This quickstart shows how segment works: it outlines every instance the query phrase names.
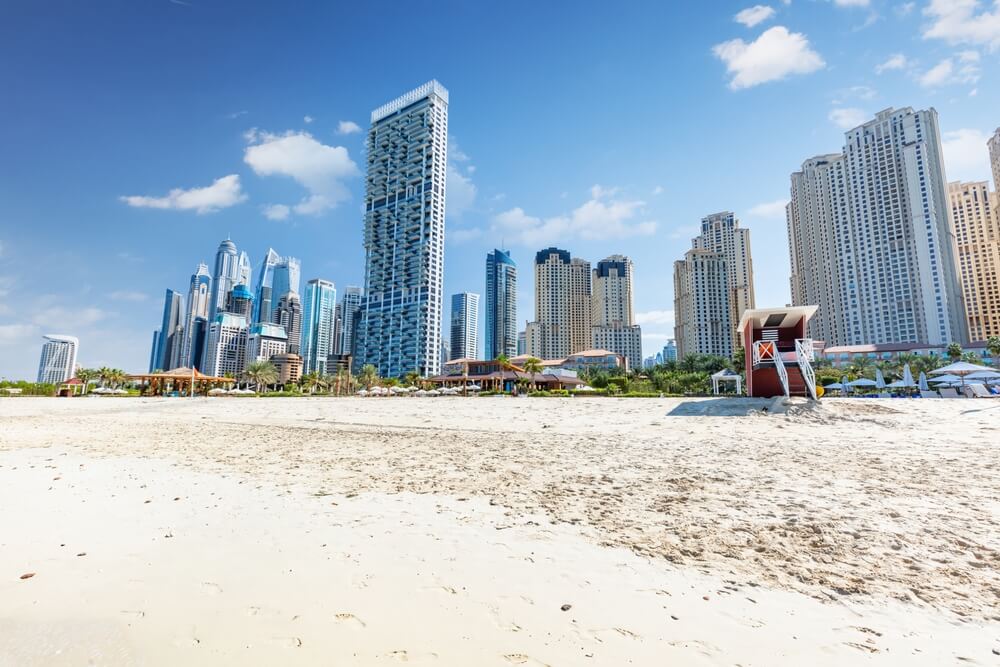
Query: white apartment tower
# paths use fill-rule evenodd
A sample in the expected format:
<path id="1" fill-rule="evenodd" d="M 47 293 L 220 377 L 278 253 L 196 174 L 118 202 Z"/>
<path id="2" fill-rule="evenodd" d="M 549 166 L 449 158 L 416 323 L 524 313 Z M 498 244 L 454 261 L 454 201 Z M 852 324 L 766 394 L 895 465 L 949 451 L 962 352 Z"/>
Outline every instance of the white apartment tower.
<path id="1" fill-rule="evenodd" d="M 79 340 L 75 337 L 63 335 L 46 335 L 42 337 L 47 341 L 43 345 L 40 358 L 37 382 L 57 385 L 70 379 L 75 375 Z"/>
<path id="2" fill-rule="evenodd" d="M 440 334 L 442 327 L 444 250 L 449 93 L 438 81 L 431 81 L 372 112 L 367 142 L 367 163 L 364 242 L 366 257 L 365 286 L 355 347 L 355 370 L 371 363 L 382 377 L 398 377 L 414 371 L 423 376 L 437 375 L 441 366 Z"/>
<path id="3" fill-rule="evenodd" d="M 237 378 L 245 369 L 248 334 L 247 320 L 240 315 L 222 312 L 218 314 L 209 325 L 206 335 L 206 347 L 203 361 L 206 375 L 220 377 L 227 375 Z"/>
<path id="4" fill-rule="evenodd" d="M 633 262 L 627 256 L 613 255 L 598 262 L 592 274 L 592 348 L 612 351 L 625 357 L 629 368 L 637 369 L 642 367 L 641 328 L 635 324 L 633 289 L 634 283 Z"/>
<path id="5" fill-rule="evenodd" d="M 551 247 L 535 253 L 535 321 L 527 323 L 526 331 L 527 353 L 541 359 L 562 359 L 575 352 L 591 349 L 592 304 L 591 269 L 589 262 L 571 257 L 568 251 Z"/>
<path id="6" fill-rule="evenodd" d="M 478 344 L 478 316 L 480 295 L 472 293 L 466 292 L 452 295 L 451 312 L 450 349 L 450 360 L 461 359 L 476 359 Z"/>
<path id="7" fill-rule="evenodd" d="M 802 172 L 792 175 L 792 199 L 788 209 L 789 246 L 793 271 L 793 305 L 813 305 L 824 290 L 832 293 L 811 323 L 810 336 L 824 339 L 827 345 L 914 343 L 941 345 L 968 340 L 957 266 L 957 249 L 949 214 L 949 204 L 936 110 L 905 109 L 880 111 L 873 120 L 846 132 L 841 162 L 826 156 L 807 161 Z M 825 161 L 832 163 L 825 176 L 809 175 L 810 164 Z M 810 188 L 801 186 L 812 179 Z"/>
<path id="8" fill-rule="evenodd" d="M 288 337 L 284 329 L 281 325 L 270 323 L 257 323 L 251 327 L 247 342 L 246 364 L 257 361 L 268 361 L 274 356 L 286 354 L 288 346 Z"/>
<path id="9" fill-rule="evenodd" d="M 734 213 L 726 211 L 710 215 L 701 220 L 701 234 L 692 241 L 692 248 L 712 251 L 722 256 L 725 260 L 728 275 L 730 316 L 729 320 L 733 328 L 731 334 L 733 350 L 740 345 L 739 337 L 735 329 L 744 311 L 755 307 L 752 263 L 749 230 L 740 227 Z"/>
<path id="10" fill-rule="evenodd" d="M 726 257 L 722 254 L 701 248 L 689 249 L 683 259 L 674 262 L 674 290 L 675 336 L 678 360 L 692 354 L 709 354 L 730 358 L 734 351 L 734 339 L 732 331 L 736 326 L 731 319 L 735 310 L 732 305 L 731 274 Z"/>
<path id="11" fill-rule="evenodd" d="M 998 128 L 988 141 L 988 146 L 994 183 L 994 188 L 996 192 L 1000 193 L 1000 128 Z"/>
<path id="12" fill-rule="evenodd" d="M 957 253 L 960 277 L 970 341 L 984 341 L 993 336 L 1000 336 L 1000 247 L 1000 212 L 997 193 L 990 192 L 988 182 L 950 183 L 949 188 L 953 225 L 957 243 Z"/>

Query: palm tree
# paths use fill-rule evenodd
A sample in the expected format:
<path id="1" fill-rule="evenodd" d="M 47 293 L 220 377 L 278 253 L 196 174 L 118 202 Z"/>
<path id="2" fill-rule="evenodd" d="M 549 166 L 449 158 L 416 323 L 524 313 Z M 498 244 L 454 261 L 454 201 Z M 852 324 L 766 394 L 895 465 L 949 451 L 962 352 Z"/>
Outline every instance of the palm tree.
<path id="1" fill-rule="evenodd" d="M 99 378 L 99 373 L 97 369 L 82 368 L 77 371 L 76 376 L 79 379 L 84 383 L 83 390 L 83 394 L 86 395 L 89 389 L 90 383 Z"/>
<path id="2" fill-rule="evenodd" d="M 319 374 L 315 372 L 311 372 L 302 375 L 300 379 L 300 384 L 304 387 L 308 388 L 310 395 L 314 394 L 316 389 L 324 384 Z"/>
<path id="3" fill-rule="evenodd" d="M 852 358 L 850 366 L 850 370 L 859 377 L 863 376 L 867 370 L 871 369 L 874 365 L 874 360 L 870 357 L 863 355 Z"/>
<path id="4" fill-rule="evenodd" d="M 530 375 L 533 386 L 534 384 L 534 378 L 536 374 L 541 373 L 543 367 L 540 359 L 533 357 L 529 357 L 523 364 L 524 371 Z"/>
<path id="5" fill-rule="evenodd" d="M 420 374 L 415 371 L 411 371 L 406 373 L 404 377 L 404 381 L 407 385 L 412 386 L 416 386 L 420 380 Z"/>
<path id="6" fill-rule="evenodd" d="M 952 362 L 956 361 L 961 358 L 963 353 L 962 346 L 958 343 L 953 342 L 947 346 L 947 355 Z"/>
<path id="7" fill-rule="evenodd" d="M 105 366 L 98 369 L 97 373 L 102 387 L 104 387 L 109 380 L 112 371 L 113 370 Z"/>
<path id="8" fill-rule="evenodd" d="M 276 382 L 278 378 L 278 372 L 274 364 L 269 361 L 263 360 L 249 362 L 243 372 L 243 379 L 249 383 L 253 383 L 258 393 L 261 389 L 261 385 L 266 385 Z"/>
<path id="9" fill-rule="evenodd" d="M 107 380 L 111 383 L 114 388 L 118 388 L 126 382 L 128 377 L 124 371 L 120 369 L 110 369 Z"/>
<path id="10" fill-rule="evenodd" d="M 992 358 L 994 368 L 998 366 L 998 358 L 1000 358 L 1000 336 L 992 336 L 987 339 L 986 344 L 987 351 L 989 352 Z"/>
<path id="11" fill-rule="evenodd" d="M 360 374 L 360 380 L 367 390 L 370 390 L 373 385 L 376 384 L 379 379 L 377 369 L 371 364 L 365 364 L 362 368 Z"/>

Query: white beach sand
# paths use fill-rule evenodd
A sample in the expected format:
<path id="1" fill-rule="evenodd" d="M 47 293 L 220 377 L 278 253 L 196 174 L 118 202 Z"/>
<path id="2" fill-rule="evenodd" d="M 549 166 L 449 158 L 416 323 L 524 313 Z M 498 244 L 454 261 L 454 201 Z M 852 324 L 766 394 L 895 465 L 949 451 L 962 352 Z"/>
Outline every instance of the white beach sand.
<path id="1" fill-rule="evenodd" d="M 1000 401 L 827 401 L 820 407 L 764 416 L 752 402 L 624 399 L 93 399 L 0 399 L 0 665 L 432 664 L 437 665 L 690 665 L 999 664 L 1000 643 Z"/>

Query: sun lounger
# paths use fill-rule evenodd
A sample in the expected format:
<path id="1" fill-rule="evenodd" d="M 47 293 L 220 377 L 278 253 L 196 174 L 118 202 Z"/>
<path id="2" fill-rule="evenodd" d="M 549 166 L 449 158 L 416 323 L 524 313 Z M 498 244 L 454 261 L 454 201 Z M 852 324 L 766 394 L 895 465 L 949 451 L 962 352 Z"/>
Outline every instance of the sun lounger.
<path id="1" fill-rule="evenodd" d="M 968 396 L 975 398 L 995 398 L 995 396 L 989 392 L 987 388 L 981 384 L 975 383 L 966 386 Z"/>
<path id="2" fill-rule="evenodd" d="M 961 397 L 956 389 L 948 387 L 944 387 L 939 390 L 939 392 L 942 398 L 959 398 Z"/>
<path id="3" fill-rule="evenodd" d="M 930 390 L 932 391 L 920 391 L 920 396 L 923 398 L 940 398 L 940 395 L 936 391 Z"/>

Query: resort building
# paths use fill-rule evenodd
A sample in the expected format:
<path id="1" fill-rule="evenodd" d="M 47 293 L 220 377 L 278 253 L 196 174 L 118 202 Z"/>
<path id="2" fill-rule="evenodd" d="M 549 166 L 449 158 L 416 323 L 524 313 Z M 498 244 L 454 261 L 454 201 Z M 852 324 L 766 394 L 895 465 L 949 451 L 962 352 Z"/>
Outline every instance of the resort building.
<path id="1" fill-rule="evenodd" d="M 564 358 L 574 350 L 586 349 L 591 346 L 592 309 L 591 268 L 588 261 L 571 257 L 568 251 L 551 247 L 538 252 L 535 259 L 535 321 L 527 323 L 526 332 L 527 354 L 543 359 Z"/>
<path id="2" fill-rule="evenodd" d="M 942 358 L 947 358 L 947 345 L 934 346 L 925 344 L 900 343 L 832 346 L 825 347 L 819 356 L 828 361 L 834 368 L 842 368 L 852 365 L 859 357 L 865 357 L 874 361 L 897 362 L 901 356 L 905 357 L 910 355 L 918 357 L 936 356 Z M 975 342 L 963 346 L 963 350 L 966 354 L 971 352 L 982 359 L 982 365 L 993 366 L 994 362 L 984 342 Z"/>
<path id="3" fill-rule="evenodd" d="M 641 328 L 635 323 L 633 289 L 634 273 L 632 260 L 622 255 L 613 255 L 597 263 L 592 276 L 592 315 L 591 348 L 611 350 L 627 359 L 629 368 L 640 368 L 642 359 Z"/>
<path id="4" fill-rule="evenodd" d="M 255 291 L 255 298 L 253 316 L 253 323 L 263 322 L 267 323 L 274 322 L 278 299 L 283 295 L 289 292 L 298 293 L 300 288 L 300 262 L 296 258 L 280 256 L 273 248 L 269 248 L 262 263 Z"/>
<path id="5" fill-rule="evenodd" d="M 46 340 L 42 347 L 37 378 L 37 382 L 58 385 L 74 377 L 76 370 L 76 363 L 79 345 L 79 340 L 75 337 L 63 335 L 46 335 L 42 337 Z"/>
<path id="6" fill-rule="evenodd" d="M 307 282 L 303 309 L 300 353 L 303 359 L 304 372 L 325 374 L 328 354 L 332 353 L 333 324 L 336 301 L 336 290 L 333 282 L 320 279 L 313 279 Z"/>
<path id="7" fill-rule="evenodd" d="M 512 259 L 508 250 L 495 249 L 487 255 L 486 266 L 485 348 L 485 357 L 494 359 L 501 355 L 514 356 L 519 353 L 517 348 L 518 342 L 516 301 L 517 271 L 516 263 Z"/>
<path id="8" fill-rule="evenodd" d="M 209 325 L 206 337 L 206 347 L 204 361 L 206 368 L 204 374 L 215 377 L 238 377 L 245 368 L 248 331 L 247 320 L 243 316 L 230 313 L 219 313 Z"/>
<path id="9" fill-rule="evenodd" d="M 302 359 L 299 355 L 291 353 L 276 354 L 271 359 L 278 373 L 278 378 L 277 383 L 280 385 L 293 384 L 298 382 L 302 375 L 303 364 Z"/>
<path id="10" fill-rule="evenodd" d="M 184 335 L 182 322 L 183 298 L 181 294 L 171 289 L 166 289 L 160 332 L 157 341 L 157 349 L 153 356 L 154 366 L 151 371 L 157 368 L 167 370 L 179 366 L 178 361 L 181 355 Z"/>
<path id="11" fill-rule="evenodd" d="M 274 323 L 283 327 L 286 332 L 288 340 L 288 353 L 299 355 L 301 344 L 302 322 L 302 307 L 298 294 L 294 292 L 287 292 L 279 298 L 275 312 Z"/>
<path id="12" fill-rule="evenodd" d="M 674 286 L 675 336 L 678 358 L 693 354 L 710 354 L 730 358 L 734 351 L 732 334 L 735 324 L 731 318 L 733 311 L 731 303 L 730 274 L 726 259 L 723 255 L 707 249 L 694 248 L 686 252 L 684 259 L 674 262 Z"/>
<path id="13" fill-rule="evenodd" d="M 431 81 L 372 112 L 366 152 L 367 163 L 364 240 L 366 257 L 365 284 L 356 343 L 355 370 L 367 364 L 374 365 L 380 377 L 398 377 L 414 371 L 425 377 L 438 374 L 441 364 L 439 337 L 442 329 L 445 207 L 446 197 L 449 93 L 438 81 Z"/>
<path id="14" fill-rule="evenodd" d="M 874 119 L 846 132 L 843 153 L 812 158 L 792 178 L 791 201 L 787 210 L 793 305 L 819 304 L 819 311 L 809 324 L 810 337 L 838 345 L 922 342 L 934 345 L 968 340 L 957 265 L 957 250 L 951 220 L 936 110 L 890 109 L 879 112 Z"/>
<path id="15" fill-rule="evenodd" d="M 273 356 L 287 354 L 288 338 L 283 326 L 271 323 L 257 323 L 251 327 L 248 337 L 246 357 L 246 363 L 271 360 Z"/>
<path id="16" fill-rule="evenodd" d="M 581 373 L 592 371 L 604 371 L 629 370 L 628 360 L 624 355 L 605 349 L 589 349 L 572 354 L 559 361 L 547 361 L 546 364 L 550 364 L 554 367 Z"/>
<path id="17" fill-rule="evenodd" d="M 528 373 L 513 359 L 507 364 L 494 360 L 461 359 L 443 365 L 442 374 L 429 378 L 430 382 L 443 387 L 461 387 L 474 384 L 482 390 L 499 391 L 511 391 L 516 385 L 527 385 L 536 389 L 559 390 L 578 388 L 584 384 L 574 372 L 548 366 L 538 373 Z"/>
<path id="18" fill-rule="evenodd" d="M 191 275 L 187 301 L 187 309 L 184 322 L 179 366 L 193 367 L 198 368 L 203 350 L 205 326 L 209 317 L 212 280 L 207 264 L 199 263 L 195 273 Z"/>
<path id="19" fill-rule="evenodd" d="M 1000 212 L 996 193 L 990 192 L 987 182 L 970 183 L 951 183 L 948 188 L 952 214 L 951 218 L 956 239 L 959 273 L 970 340 L 983 341 L 993 336 L 1000 336 L 1000 247 Z"/>
<path id="20" fill-rule="evenodd" d="M 477 356 L 478 340 L 478 318 L 479 294 L 465 292 L 452 295 L 451 310 L 450 351 L 450 358 L 473 358 Z"/>

